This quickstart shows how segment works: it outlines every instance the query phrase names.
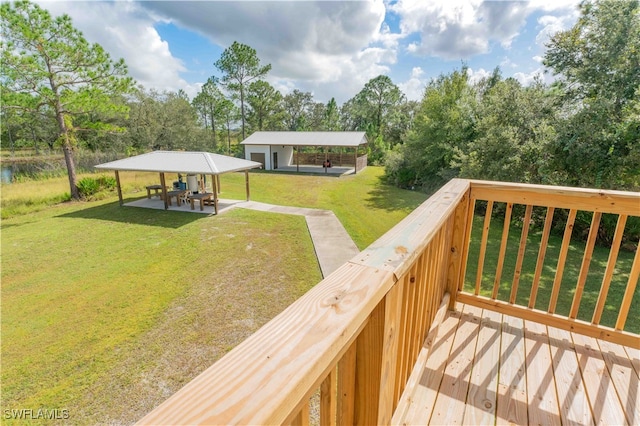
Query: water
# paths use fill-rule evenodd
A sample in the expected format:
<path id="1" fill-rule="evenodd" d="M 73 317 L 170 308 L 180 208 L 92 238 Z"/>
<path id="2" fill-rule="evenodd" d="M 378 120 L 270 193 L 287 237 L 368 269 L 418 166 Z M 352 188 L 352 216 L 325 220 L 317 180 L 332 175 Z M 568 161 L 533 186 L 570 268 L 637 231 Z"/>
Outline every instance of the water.
<path id="1" fill-rule="evenodd" d="M 13 171 L 11 166 L 2 166 L 1 169 L 0 175 L 0 179 L 2 183 L 11 183 L 12 181 Z"/>

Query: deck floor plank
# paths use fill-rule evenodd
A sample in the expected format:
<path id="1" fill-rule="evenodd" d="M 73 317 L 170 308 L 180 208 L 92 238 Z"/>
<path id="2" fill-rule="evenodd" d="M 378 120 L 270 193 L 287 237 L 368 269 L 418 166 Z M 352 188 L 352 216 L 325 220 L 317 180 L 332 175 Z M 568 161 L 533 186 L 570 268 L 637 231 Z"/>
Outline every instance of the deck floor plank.
<path id="1" fill-rule="evenodd" d="M 624 412 L 619 400 L 605 362 L 599 349 L 596 339 L 575 333 L 571 333 L 587 393 L 589 399 L 596 424 L 611 425 L 621 425 L 626 424 Z"/>
<path id="2" fill-rule="evenodd" d="M 415 388 L 404 390 L 412 394 L 403 395 L 409 402 L 404 415 L 394 415 L 394 424 L 415 425 L 465 424 L 469 425 L 536 424 L 553 425 L 557 424 L 604 425 L 640 424 L 640 379 L 638 373 L 639 349 L 619 345 L 488 310 L 457 304 L 456 311 L 448 312 L 438 331 L 422 370 L 416 368 Z M 482 403 L 492 402 L 495 410 L 484 408 Z"/>
<path id="3" fill-rule="evenodd" d="M 433 412 L 434 404 L 438 394 L 443 375 L 449 356 L 459 322 L 461 313 L 457 311 L 448 313 L 446 318 L 438 329 L 437 337 L 431 348 L 432 351 L 427 360 L 423 371 L 417 386 L 412 397 L 411 396 L 405 419 L 404 424 L 423 424 L 429 421 Z"/>
<path id="4" fill-rule="evenodd" d="M 502 315 L 496 312 L 485 310 L 481 321 L 473 364 L 464 416 L 464 424 L 493 424 L 495 419 L 497 395 L 497 389 L 500 353 L 500 339 Z"/>
<path id="5" fill-rule="evenodd" d="M 524 425 L 528 423 L 527 410 L 527 402 L 525 368 L 524 323 L 522 319 L 507 315 L 503 315 L 500 355 L 500 365 L 498 389 L 496 425 Z"/>
<path id="6" fill-rule="evenodd" d="M 463 309 L 452 348 L 450 360 L 445 369 L 443 378 L 434 408 L 431 423 L 436 424 L 449 425 L 462 424 L 465 408 L 466 398 L 469 385 L 470 376 L 482 311 L 483 310 L 466 304 Z"/>
<path id="7" fill-rule="evenodd" d="M 527 380 L 528 423 L 538 425 L 555 425 L 560 424 L 560 415 L 551 362 L 551 354 L 546 326 L 530 321 L 525 321 L 525 349 L 526 357 L 525 361 Z"/>
<path id="8" fill-rule="evenodd" d="M 640 425 L 640 404 L 638 390 L 640 385 L 638 377 L 623 346 L 606 341 L 598 340 L 600 350 L 607 367 L 625 414 L 628 423 L 632 425 Z"/>
<path id="9" fill-rule="evenodd" d="M 552 327 L 547 327 L 550 340 L 550 344 L 552 357 L 553 369 L 560 408 L 560 412 L 563 425 L 591 425 L 594 423 L 593 418 L 582 379 L 581 371 L 579 367 L 570 332 Z"/>

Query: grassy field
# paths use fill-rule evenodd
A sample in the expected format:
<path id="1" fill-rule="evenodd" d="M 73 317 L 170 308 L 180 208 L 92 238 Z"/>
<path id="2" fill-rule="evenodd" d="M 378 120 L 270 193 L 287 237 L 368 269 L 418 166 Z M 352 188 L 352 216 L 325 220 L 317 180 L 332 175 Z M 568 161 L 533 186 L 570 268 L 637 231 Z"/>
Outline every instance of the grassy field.
<path id="1" fill-rule="evenodd" d="M 2 408 L 7 409 L 68 409 L 73 424 L 130 423 L 142 416 L 219 358 L 322 279 L 304 218 L 237 209 L 215 218 L 188 213 L 120 207 L 114 194 L 94 202 L 34 203 L 33 199 L 51 199 L 66 190 L 66 179 L 56 179 L 2 186 L 2 203 L 9 202 L 16 210 L 2 221 Z M 360 175 L 342 178 L 251 173 L 252 200 L 333 209 L 361 248 L 369 244 L 424 200 L 426 195 L 387 187 L 380 183 L 381 169 L 370 167 Z M 122 173 L 126 199 L 142 197 L 145 185 L 157 181 L 157 175 Z M 222 177 L 222 198 L 244 198 L 244 174 Z"/>

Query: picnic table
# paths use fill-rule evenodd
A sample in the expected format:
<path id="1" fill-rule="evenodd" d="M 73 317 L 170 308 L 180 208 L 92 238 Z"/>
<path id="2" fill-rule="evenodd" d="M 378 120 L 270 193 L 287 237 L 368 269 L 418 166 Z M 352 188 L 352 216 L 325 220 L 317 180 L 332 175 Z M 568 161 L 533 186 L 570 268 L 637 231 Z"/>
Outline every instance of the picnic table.
<path id="1" fill-rule="evenodd" d="M 197 194 L 192 194 L 188 196 L 189 202 L 190 200 L 191 210 L 194 210 L 194 201 L 196 200 L 200 201 L 200 210 L 203 211 L 204 209 L 205 200 L 212 200 L 212 198 L 214 194 L 212 193 L 195 193 Z"/>
<path id="2" fill-rule="evenodd" d="M 181 204 L 181 200 L 188 192 L 188 190 L 183 190 L 179 189 L 181 190 L 175 190 L 167 191 L 167 200 L 168 206 L 171 206 L 171 198 L 175 196 L 176 198 L 177 205 L 180 206 Z M 192 204 L 192 210 L 193 208 L 193 202 Z"/>
<path id="3" fill-rule="evenodd" d="M 146 186 L 147 194 L 147 198 L 150 199 L 151 197 L 151 191 L 154 190 L 155 192 L 155 194 L 153 195 L 161 197 L 163 186 L 159 184 L 155 184 L 157 185 L 152 185 Z"/>

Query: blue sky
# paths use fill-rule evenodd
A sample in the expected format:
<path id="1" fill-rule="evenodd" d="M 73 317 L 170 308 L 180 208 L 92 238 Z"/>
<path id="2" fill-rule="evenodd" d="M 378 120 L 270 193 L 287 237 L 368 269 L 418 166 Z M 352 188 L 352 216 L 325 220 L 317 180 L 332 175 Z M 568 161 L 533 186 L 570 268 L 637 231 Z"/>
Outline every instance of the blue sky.
<path id="1" fill-rule="evenodd" d="M 146 88 L 161 91 L 183 90 L 192 98 L 209 76 L 220 74 L 213 64 L 234 40 L 255 48 L 262 63 L 271 63 L 273 69 L 265 79 L 284 94 L 296 89 L 312 92 L 316 101 L 327 102 L 332 96 L 341 104 L 355 95 L 367 81 L 381 74 L 387 74 L 410 99 L 419 99 L 427 81 L 467 64 L 473 79 L 478 79 L 500 66 L 503 76 L 515 78 L 528 85 L 537 73 L 548 81 L 554 79 L 550 73 L 545 74 L 541 59 L 550 34 L 571 27 L 577 19 L 577 0 L 486 1 L 480 0 L 304 1 L 41 1 L 41 5 L 55 15 L 67 13 L 89 41 L 99 43 L 115 58 L 124 58 L 131 75 Z"/>

